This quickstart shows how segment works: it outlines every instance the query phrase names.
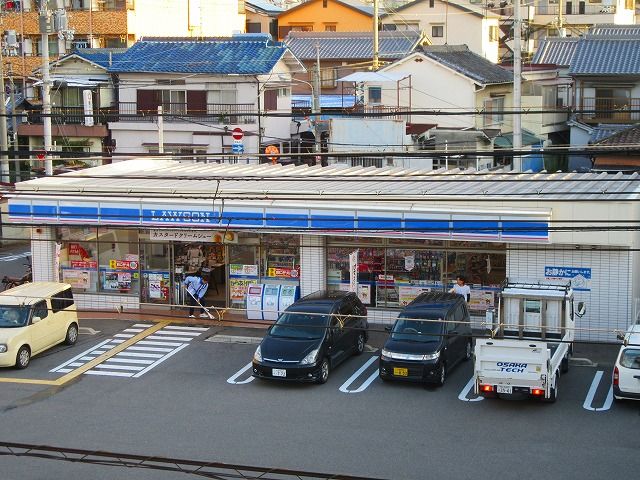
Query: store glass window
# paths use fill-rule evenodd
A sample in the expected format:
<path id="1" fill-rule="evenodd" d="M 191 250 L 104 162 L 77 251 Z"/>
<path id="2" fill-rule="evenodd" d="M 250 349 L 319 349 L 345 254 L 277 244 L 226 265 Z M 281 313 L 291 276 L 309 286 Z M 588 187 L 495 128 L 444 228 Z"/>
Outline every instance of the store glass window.
<path id="1" fill-rule="evenodd" d="M 138 231 L 133 229 L 113 229 L 100 227 L 98 231 L 99 269 L 99 291 L 106 293 L 116 293 L 138 295 L 140 284 L 140 259 L 138 245 Z"/>
<path id="2" fill-rule="evenodd" d="M 226 246 L 223 242 L 223 235 L 213 235 L 214 242 L 180 243 L 174 243 L 175 259 L 175 280 L 178 290 L 176 294 L 177 303 L 186 304 L 186 291 L 180 288 L 184 282 L 185 278 L 190 275 L 200 275 L 208 280 L 209 286 L 203 301 L 205 305 L 221 307 L 225 307 L 226 285 L 225 263 L 226 255 Z M 228 241 L 235 241 L 238 237 L 234 234 L 228 236 Z"/>
<path id="3" fill-rule="evenodd" d="M 299 283 L 300 273 L 300 258 L 299 235 L 288 235 L 268 234 L 262 236 L 262 283 L 269 283 L 284 284 L 293 283 Z"/>
<path id="4" fill-rule="evenodd" d="M 259 283 L 259 278 L 260 240 L 258 234 L 238 233 L 238 244 L 232 244 L 228 246 L 229 256 L 229 306 L 234 309 L 242 309 L 246 308 L 246 299 L 247 289 L 249 285 Z"/>
<path id="5" fill-rule="evenodd" d="M 327 251 L 327 289 L 348 291 L 350 286 L 350 254 L 358 250 L 358 295 L 364 304 L 370 306 L 376 306 L 377 301 L 376 292 L 377 279 L 384 283 L 384 248 L 353 247 L 330 247 Z"/>
<path id="6" fill-rule="evenodd" d="M 144 231 L 140 233 L 140 259 L 142 283 L 141 298 L 141 302 L 146 303 L 165 304 L 172 303 L 171 296 L 171 267 L 170 263 L 171 257 L 170 253 L 171 245 L 167 242 L 151 242 L 149 232 Z"/>
<path id="7" fill-rule="evenodd" d="M 96 227 L 60 227 L 58 231 L 58 237 L 61 245 L 59 258 L 60 262 L 60 277 L 63 282 L 71 284 L 73 291 L 77 293 L 91 293 L 97 291 L 98 281 L 98 264 L 97 231 Z"/>
<path id="8" fill-rule="evenodd" d="M 391 248 L 387 248 L 386 275 L 384 283 L 379 282 L 377 298 L 378 298 L 378 306 L 391 307 L 402 307 L 413 301 L 422 291 L 441 290 L 442 286 L 441 280 L 444 257 L 443 251 Z"/>

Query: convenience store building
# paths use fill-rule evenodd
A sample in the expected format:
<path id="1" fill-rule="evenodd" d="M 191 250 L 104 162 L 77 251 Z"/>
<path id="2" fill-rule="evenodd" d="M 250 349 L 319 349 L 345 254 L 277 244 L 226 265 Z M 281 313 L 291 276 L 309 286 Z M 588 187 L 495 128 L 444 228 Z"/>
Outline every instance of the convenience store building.
<path id="1" fill-rule="evenodd" d="M 508 277 L 572 282 L 578 300 L 587 301 L 587 313 L 579 322 L 579 339 L 614 339 L 613 329 L 623 330 L 637 318 L 640 295 L 637 221 L 638 175 L 569 173 L 550 174 L 460 171 L 426 171 L 397 168 L 323 167 L 203 163 L 187 164 L 169 160 L 150 159 L 127 161 L 48 178 L 19 183 L 9 201 L 9 221 L 32 226 L 32 259 L 35 280 L 59 280 L 72 283 L 79 308 L 143 308 L 149 305 L 178 306 L 184 303 L 183 277 L 198 270 L 211 278 L 206 304 L 241 310 L 246 306 L 246 288 L 253 283 L 299 286 L 302 295 L 321 289 L 350 289 L 352 269 L 357 269 L 357 288 L 373 322 L 390 323 L 402 308 L 423 290 L 447 290 L 459 275 L 465 276 L 472 289 L 470 308 L 478 322 L 495 303 L 500 284 Z"/>

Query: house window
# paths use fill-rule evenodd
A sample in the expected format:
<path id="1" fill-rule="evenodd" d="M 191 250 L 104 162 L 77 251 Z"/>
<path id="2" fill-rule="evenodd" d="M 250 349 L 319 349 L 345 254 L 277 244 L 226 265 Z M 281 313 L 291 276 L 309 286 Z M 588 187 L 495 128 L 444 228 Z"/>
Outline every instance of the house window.
<path id="1" fill-rule="evenodd" d="M 335 88 L 337 79 L 337 69 L 330 67 L 326 67 L 321 69 L 321 86 L 325 88 Z"/>
<path id="2" fill-rule="evenodd" d="M 287 87 L 283 87 L 278 89 L 278 97 L 281 98 L 285 98 L 290 96 L 291 95 L 290 90 L 291 89 Z"/>
<path id="3" fill-rule="evenodd" d="M 432 25 L 432 37 L 435 38 L 439 38 L 444 37 L 444 25 Z"/>
<path id="4" fill-rule="evenodd" d="M 499 39 L 498 26 L 493 25 L 489 25 L 489 41 L 492 42 L 497 42 Z"/>
<path id="5" fill-rule="evenodd" d="M 182 115 L 186 113 L 186 92 L 183 90 L 161 90 L 161 104 L 163 108 L 163 112 L 173 114 Z"/>
<path id="6" fill-rule="evenodd" d="M 207 104 L 221 105 L 219 104 L 228 105 L 235 105 L 237 102 L 236 88 L 235 84 L 229 83 L 215 83 L 210 86 L 207 92 Z"/>
<path id="7" fill-rule="evenodd" d="M 313 25 L 294 25 L 292 26 L 291 27 L 291 31 L 313 31 Z"/>
<path id="8" fill-rule="evenodd" d="M 435 6 L 435 0 L 429 0 L 429 8 L 434 8 Z"/>
<path id="9" fill-rule="evenodd" d="M 66 88 L 56 88 L 51 90 L 51 105 L 55 107 L 83 107 L 83 96 L 80 88 L 74 87 L 68 87 Z"/>
<path id="10" fill-rule="evenodd" d="M 382 100 L 381 98 L 382 92 L 382 88 L 380 87 L 368 87 L 368 103 L 371 104 L 380 104 Z"/>
<path id="11" fill-rule="evenodd" d="M 325 24 L 325 31 L 330 31 L 334 32 L 337 31 L 337 25 L 335 24 Z"/>
<path id="12" fill-rule="evenodd" d="M 397 26 L 394 24 L 383 24 L 382 26 L 382 30 L 385 31 L 395 31 L 397 30 Z"/>
<path id="13" fill-rule="evenodd" d="M 504 120 L 504 96 L 499 96 L 491 98 L 485 99 L 483 103 L 485 112 L 484 117 L 484 125 L 485 127 L 503 124 Z"/>

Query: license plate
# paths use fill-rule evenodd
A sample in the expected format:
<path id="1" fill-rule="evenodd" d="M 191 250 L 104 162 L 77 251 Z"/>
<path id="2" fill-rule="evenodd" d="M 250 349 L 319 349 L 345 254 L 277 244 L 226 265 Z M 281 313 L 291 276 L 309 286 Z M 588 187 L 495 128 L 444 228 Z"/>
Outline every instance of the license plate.
<path id="1" fill-rule="evenodd" d="M 498 385 L 497 388 L 497 393 L 508 394 L 512 394 L 512 386 L 502 386 Z"/>
<path id="2" fill-rule="evenodd" d="M 286 377 L 286 370 L 284 369 L 274 369 L 276 368 L 272 369 L 272 376 L 277 377 Z"/>
<path id="3" fill-rule="evenodd" d="M 406 368 L 402 368 L 394 367 L 393 372 L 394 376 L 402 376 L 407 377 L 408 375 L 408 369 Z"/>

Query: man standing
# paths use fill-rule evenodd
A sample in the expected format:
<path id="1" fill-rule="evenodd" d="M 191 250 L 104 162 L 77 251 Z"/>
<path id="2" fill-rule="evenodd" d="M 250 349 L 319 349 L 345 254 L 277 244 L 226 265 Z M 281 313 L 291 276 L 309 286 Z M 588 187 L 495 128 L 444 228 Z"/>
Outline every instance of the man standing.
<path id="1" fill-rule="evenodd" d="M 453 287 L 449 292 L 464 296 L 465 301 L 469 302 L 470 298 L 470 287 L 466 283 L 466 279 L 462 276 L 458 276 L 456 282 Z"/>
<path id="2" fill-rule="evenodd" d="M 187 293 L 186 301 L 189 306 L 189 317 L 194 319 L 194 311 L 197 306 L 202 306 L 202 300 L 208 289 L 208 280 L 197 275 L 192 275 L 185 278 L 184 285 L 186 287 Z M 202 318 L 208 317 L 203 308 L 199 308 L 201 312 L 199 316 Z"/>

